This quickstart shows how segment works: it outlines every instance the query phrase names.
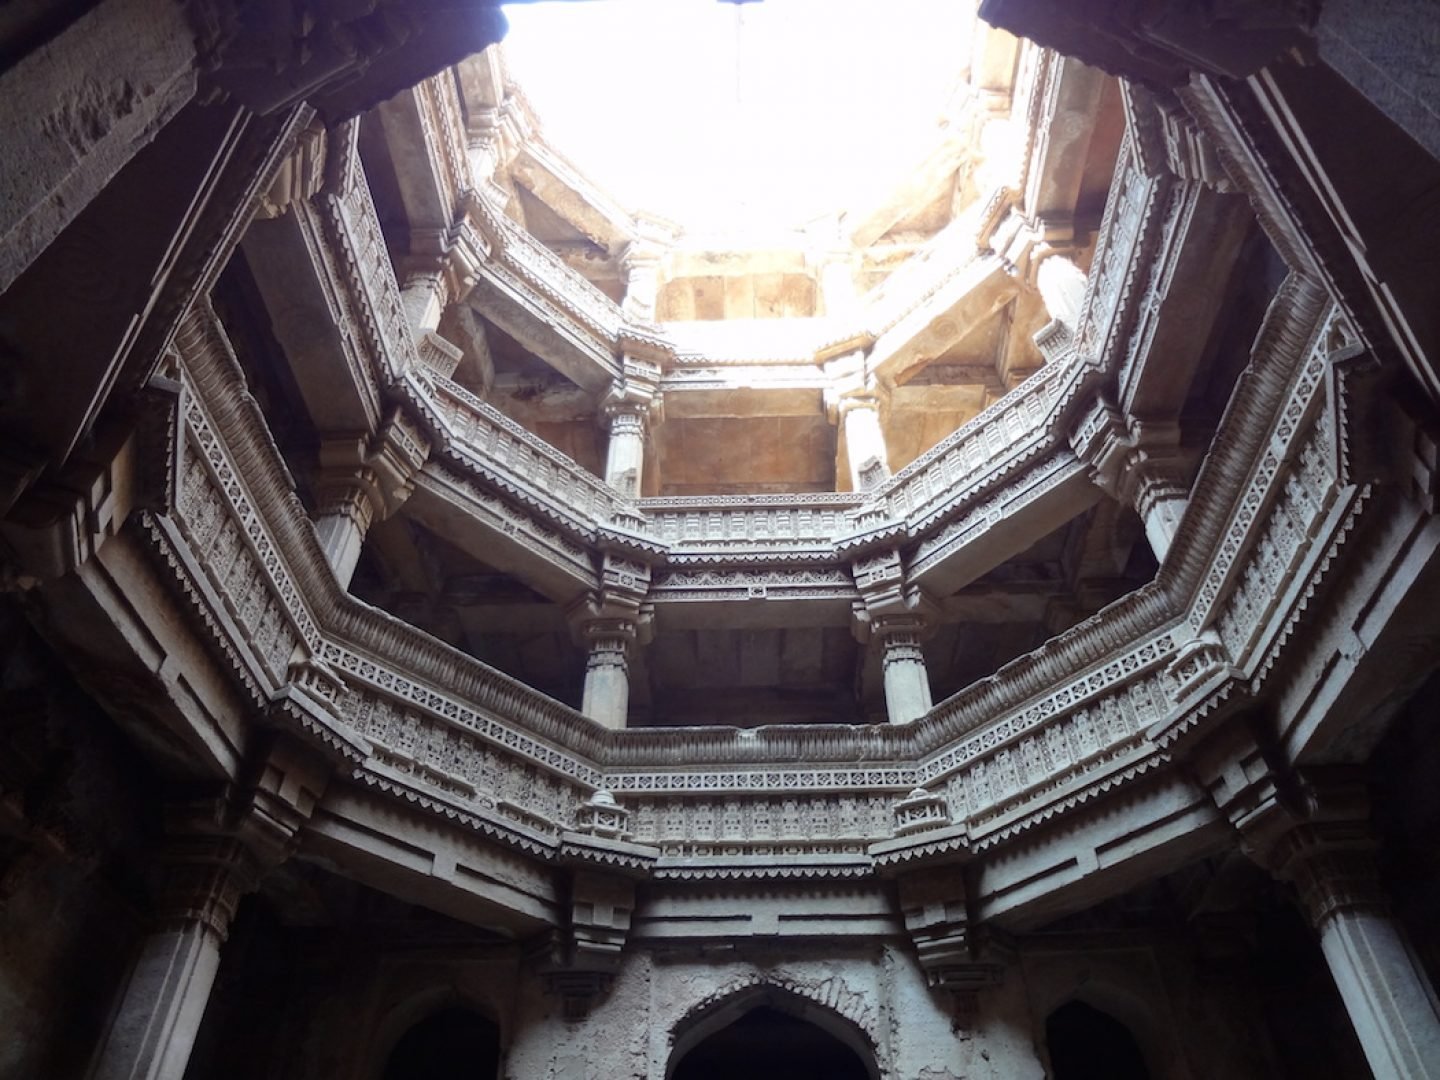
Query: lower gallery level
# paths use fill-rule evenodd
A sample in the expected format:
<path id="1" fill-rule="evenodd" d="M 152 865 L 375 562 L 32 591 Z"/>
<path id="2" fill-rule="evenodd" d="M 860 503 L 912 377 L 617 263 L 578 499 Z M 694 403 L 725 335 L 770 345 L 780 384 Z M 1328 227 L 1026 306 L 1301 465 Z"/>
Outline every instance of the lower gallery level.
<path id="1" fill-rule="evenodd" d="M 1440 528 L 1440 280 L 1432 272 L 1440 154 L 1422 12 L 1401 4 L 1126 5 L 990 0 L 969 11 L 932 143 L 901 187 L 739 244 L 622 204 L 561 153 L 498 46 L 505 18 L 492 4 L 74 0 L 0 17 L 0 130 L 28 155 L 0 166 L 0 1078 L 595 1079 L 1439 1078 Z M 736 42 L 765 19 L 736 10 Z"/>

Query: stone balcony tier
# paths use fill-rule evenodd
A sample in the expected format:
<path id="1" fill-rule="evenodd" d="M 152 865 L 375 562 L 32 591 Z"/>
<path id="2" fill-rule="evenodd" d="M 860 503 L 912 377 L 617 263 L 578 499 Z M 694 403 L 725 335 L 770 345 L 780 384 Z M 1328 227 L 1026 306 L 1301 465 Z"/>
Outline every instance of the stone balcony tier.
<path id="1" fill-rule="evenodd" d="M 1079 807 L 1099 792 L 1131 788 L 1158 811 L 1153 828 L 1127 838 L 1127 860 L 1212 843 L 1213 810 L 1168 763 L 1166 742 L 1214 713 L 1240 679 L 1264 678 L 1274 638 L 1252 628 L 1294 616 L 1282 606 L 1256 612 L 1245 582 L 1271 565 L 1284 575 L 1268 594 L 1301 603 L 1295 585 L 1320 580 L 1366 502 L 1336 478 L 1335 431 L 1324 407 L 1325 325 L 1336 318 L 1303 289 L 1278 297 L 1251 379 L 1231 404 L 1238 437 L 1219 444 L 1206 463 L 1194 495 L 1219 527 L 1189 533 L 1163 577 L 936 707 L 910 727 L 602 731 L 578 713 L 348 597 L 334 584 L 257 411 L 232 389 L 241 377 L 214 317 L 193 315 L 179 343 L 183 383 L 169 509 L 141 511 L 119 534 L 121 544 L 144 547 L 209 626 L 212 640 L 262 700 L 295 686 L 297 654 L 326 675 L 307 695 L 321 722 L 301 726 L 314 739 L 344 731 L 349 754 L 359 747 L 355 787 L 319 817 L 318 843 L 335 858 L 359 857 L 346 832 L 379 811 L 371 799 L 395 799 L 536 855 L 557 852 L 576 809 L 597 788 L 610 789 L 630 812 L 633 838 L 661 851 L 657 869 L 673 877 L 749 872 L 779 860 L 813 861 L 812 874 L 867 872 L 868 846 L 888 838 L 892 805 L 919 787 L 940 794 L 975 852 L 1003 851 L 1063 806 Z M 1177 651 L 1207 623 L 1217 623 L 1232 675 L 1196 698 Z M 758 514 L 852 510 L 851 497 L 811 497 L 748 508 Z M 1034 889 L 1011 895 L 999 869 L 982 899 L 992 913 L 1023 909 Z M 1075 870 L 1057 851 L 1052 869 L 1026 864 L 1060 890 Z M 671 501 L 651 509 L 658 521 L 690 510 Z M 1097 852 L 1112 841 L 1097 833 Z"/>

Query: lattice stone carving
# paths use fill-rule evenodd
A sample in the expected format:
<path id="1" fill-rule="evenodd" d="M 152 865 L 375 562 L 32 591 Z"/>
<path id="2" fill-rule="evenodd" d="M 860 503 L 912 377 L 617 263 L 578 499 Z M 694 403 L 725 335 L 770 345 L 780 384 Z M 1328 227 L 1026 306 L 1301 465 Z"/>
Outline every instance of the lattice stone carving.
<path id="1" fill-rule="evenodd" d="M 944 796 L 932 793 L 918 786 L 894 806 L 894 835 L 899 837 L 946 826 L 951 823 L 950 811 Z"/>
<path id="2" fill-rule="evenodd" d="M 576 830 L 611 839 L 624 839 L 628 832 L 629 812 L 617 803 L 612 793 L 604 789 L 598 789 L 576 811 Z"/>

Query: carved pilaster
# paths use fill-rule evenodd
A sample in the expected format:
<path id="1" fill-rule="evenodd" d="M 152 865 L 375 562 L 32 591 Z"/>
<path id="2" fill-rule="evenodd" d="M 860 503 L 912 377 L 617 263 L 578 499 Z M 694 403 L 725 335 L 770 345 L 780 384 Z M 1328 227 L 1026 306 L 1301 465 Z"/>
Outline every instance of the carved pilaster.
<path id="1" fill-rule="evenodd" d="M 891 723 L 910 723 L 930 711 L 933 700 L 921 644 L 932 625 L 931 614 L 936 606 L 921 589 L 907 584 L 903 560 L 898 550 L 888 550 L 857 560 L 852 569 L 862 599 L 852 610 L 852 632 L 861 643 L 876 642 L 881 649 L 887 712 Z"/>
<path id="2" fill-rule="evenodd" d="M 1175 536 L 1188 499 L 1187 462 L 1180 448 L 1178 425 L 1145 423 L 1126 417 L 1102 397 L 1098 397 L 1072 430 L 1071 443 L 1078 457 L 1092 467 L 1094 481 L 1116 500 L 1133 507 L 1143 520 L 1148 538 L 1157 559 L 1163 559 Z"/>
<path id="3" fill-rule="evenodd" d="M 986 947 L 988 936 L 979 934 L 970 916 L 963 866 L 915 869 L 899 876 L 897 884 L 902 916 L 930 988 L 949 994 L 957 1022 L 968 1029 L 979 1010 L 979 995 L 985 990 L 1003 983 L 1005 965 L 994 950 Z"/>
<path id="4" fill-rule="evenodd" d="M 602 404 L 602 412 L 606 419 L 609 435 L 605 477 L 608 484 L 627 497 L 635 498 L 641 494 L 645 441 L 649 424 L 661 417 L 661 399 L 658 388 L 660 370 L 653 365 L 627 357 L 624 363 L 623 376 L 611 388 Z"/>
<path id="5" fill-rule="evenodd" d="M 880 419 L 880 401 L 875 393 L 857 393 L 840 399 L 837 406 L 848 463 L 851 490 L 867 491 L 877 487 L 891 476 L 886 445 Z"/>
<path id="6" fill-rule="evenodd" d="M 545 938 L 540 955 L 540 967 L 548 992 L 561 998 L 566 1019 L 581 1019 L 609 988 L 620 964 L 635 905 L 636 883 L 646 877 L 659 854 L 656 848 L 628 842 L 626 828 L 629 814 L 608 791 L 598 790 L 577 812 L 575 830 L 562 834 L 561 857 L 569 872 L 569 904 L 567 925 Z"/>
<path id="7" fill-rule="evenodd" d="M 349 583 L 370 523 L 392 515 L 413 491 L 414 478 L 428 457 L 430 446 L 410 420 L 397 409 L 377 436 L 369 440 L 356 437 L 331 439 L 321 444 L 320 459 L 321 468 L 317 483 L 317 534 L 342 586 Z"/>

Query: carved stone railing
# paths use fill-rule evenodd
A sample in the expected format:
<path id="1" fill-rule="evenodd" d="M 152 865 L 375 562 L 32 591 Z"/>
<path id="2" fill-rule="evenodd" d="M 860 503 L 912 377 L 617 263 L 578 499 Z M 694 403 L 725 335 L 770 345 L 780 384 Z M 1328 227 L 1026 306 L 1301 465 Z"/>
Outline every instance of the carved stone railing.
<path id="1" fill-rule="evenodd" d="M 606 731 L 559 703 L 340 591 L 218 324 L 209 313 L 192 313 L 178 341 L 182 382 L 167 504 L 135 519 L 186 603 L 251 700 L 262 705 L 291 685 L 310 687 L 335 725 L 370 749 L 351 779 L 548 859 L 581 802 L 600 786 L 615 792 L 630 811 L 635 838 L 696 862 L 693 877 L 738 856 L 770 861 L 771 874 L 813 859 L 804 872 L 866 872 L 865 846 L 890 836 L 893 804 L 918 787 L 944 795 L 951 819 L 968 830 L 976 851 L 1000 845 L 1065 808 L 1167 765 L 1166 743 L 1214 697 L 1198 678 L 1259 679 L 1366 503 L 1338 482 L 1338 440 L 1325 400 L 1327 300 L 1292 282 L 1278 297 L 1191 494 L 1191 514 L 1155 581 L 945 701 L 908 727 L 799 726 L 756 730 Z M 924 559 L 990 517 L 989 497 L 1020 497 L 1078 466 L 1059 443 L 1058 429 L 1096 369 L 1113 374 L 1145 286 L 1143 249 L 1156 229 L 1157 188 L 1122 151 L 1073 356 L 1041 372 L 874 492 L 861 496 L 788 496 L 631 502 L 455 384 L 420 373 L 367 191 L 343 171 L 359 164 L 341 155 L 323 204 L 359 283 L 360 321 L 392 391 L 407 393 L 441 439 L 445 465 L 524 505 L 574 540 L 623 520 L 657 544 L 657 589 L 737 600 L 754 578 L 727 580 L 711 563 L 756 556 L 816 577 L 774 583 L 839 598 L 850 588 L 824 556 L 860 532 L 890 529 Z M 546 253 L 514 265 L 540 276 L 569 271 Z M 586 316 L 592 332 L 606 330 L 607 308 Z"/>
<path id="2" fill-rule="evenodd" d="M 1362 503 L 1337 484 L 1338 443 L 1324 397 L 1326 311 L 1305 296 L 1283 291 L 1260 342 L 1253 377 L 1241 383 L 1227 420 L 1248 436 L 1216 442 L 1192 496 L 1219 530 L 1202 530 L 1161 578 L 941 704 L 909 728 L 800 727 L 742 732 L 727 729 L 605 732 L 566 707 L 339 593 L 238 370 L 214 319 L 192 316 L 178 342 L 185 382 L 168 514 L 142 514 L 141 526 L 217 646 L 257 701 L 295 681 L 297 666 L 330 672 L 317 689 L 336 726 L 370 749 L 354 780 L 546 859 L 579 806 L 598 787 L 613 791 L 630 811 L 635 839 L 661 847 L 669 876 L 698 877 L 780 872 L 838 876 L 867 873 L 866 846 L 891 835 L 894 803 L 918 787 L 943 794 L 951 821 L 964 826 L 972 852 L 988 851 L 1070 807 L 1168 765 L 1162 738 L 1193 708 L 1187 685 L 1220 661 L 1257 668 L 1303 591 L 1297 584 L 1319 580 Z M 1216 630 L 1199 665 L 1177 662 L 1200 632 Z M 794 512 L 795 506 L 760 498 L 745 513 Z M 845 500 L 807 497 L 810 509 L 845 510 Z M 688 513 L 692 504 L 670 499 L 651 516 Z M 720 519 L 726 536 L 756 528 L 745 516 L 742 526 Z"/>
<path id="3" fill-rule="evenodd" d="M 903 521 L 916 534 L 930 528 L 946 510 L 1012 475 L 1056 440 L 1054 425 L 1057 409 L 1076 377 L 1074 366 L 1059 363 L 1043 369 L 931 448 L 879 487 L 856 516 L 857 528 L 868 529 L 885 520 Z"/>
<path id="4" fill-rule="evenodd" d="M 538 290 L 570 317 L 578 320 L 586 326 L 606 353 L 612 352 L 625 320 L 621 310 L 611 299 L 576 272 L 523 228 L 490 205 L 485 199 L 477 196 L 470 200 L 471 211 L 479 217 L 481 229 L 493 242 L 492 256 L 531 287 Z"/>
<path id="5" fill-rule="evenodd" d="M 864 496 L 843 493 L 825 493 L 813 495 L 748 495 L 642 499 L 637 506 L 647 522 L 647 532 L 668 547 L 667 562 L 678 565 L 710 557 L 743 558 L 747 555 L 764 561 L 779 562 L 816 557 L 835 558 L 834 539 L 848 530 L 847 516 L 864 502 Z"/>
<path id="6" fill-rule="evenodd" d="M 368 185 L 361 166 L 358 145 L 359 121 L 350 121 L 331 134 L 326 184 L 315 198 L 329 224 L 333 242 L 340 253 L 347 278 L 355 284 L 361 303 L 359 314 L 360 330 L 380 367 L 382 384 L 393 382 L 418 362 L 415 344 L 401 300 L 398 285 Z"/>
<path id="7" fill-rule="evenodd" d="M 1160 210 L 1171 183 L 1167 177 L 1145 175 L 1135 157 L 1131 133 L 1127 130 L 1121 145 L 1086 288 L 1075 338 L 1075 348 L 1089 364 L 1112 373 L 1118 369 L 1122 355 L 1129 347 L 1128 331 L 1136 317 L 1136 302 L 1144 291 L 1145 279 L 1154 267 L 1154 257 L 1141 257 L 1143 247 L 1154 239 L 1164 217 Z"/>
<path id="8" fill-rule="evenodd" d="M 461 464 L 481 472 L 487 482 L 521 499 L 528 506 L 542 510 L 550 518 L 573 529 L 577 535 L 592 537 L 596 528 L 612 521 L 622 510 L 630 512 L 630 503 L 603 481 L 558 450 L 464 388 L 447 379 L 426 374 L 418 377 L 415 383 L 426 390 L 451 440 L 448 448 Z"/>

